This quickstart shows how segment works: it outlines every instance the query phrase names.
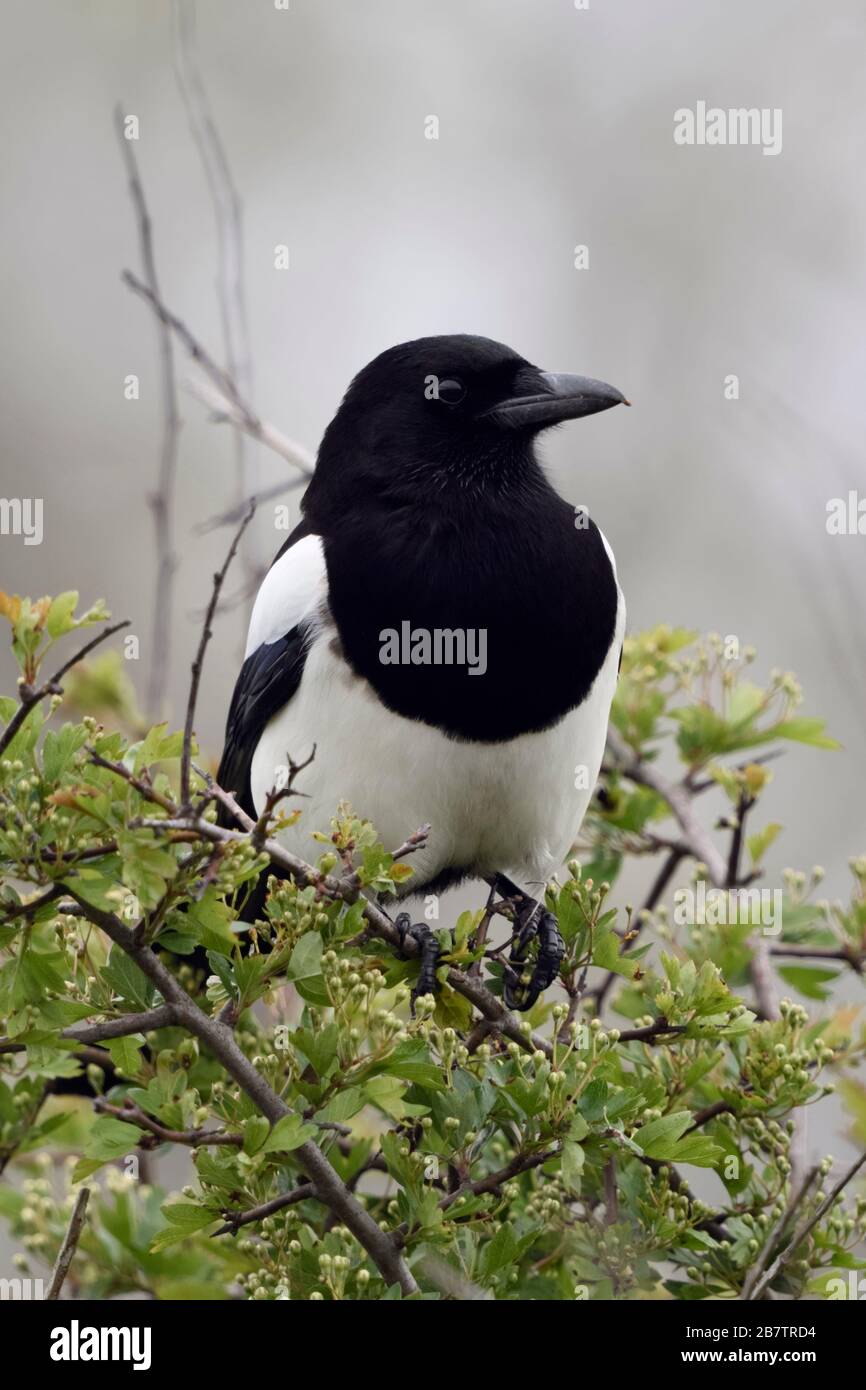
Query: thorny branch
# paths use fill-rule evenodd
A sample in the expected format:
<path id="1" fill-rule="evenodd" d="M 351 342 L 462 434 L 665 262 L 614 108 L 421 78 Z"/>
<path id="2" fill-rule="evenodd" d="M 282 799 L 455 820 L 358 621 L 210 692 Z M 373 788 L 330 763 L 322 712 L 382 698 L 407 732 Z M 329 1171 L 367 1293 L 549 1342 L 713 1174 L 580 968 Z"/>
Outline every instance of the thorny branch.
<path id="1" fill-rule="evenodd" d="M 731 854 L 727 863 L 695 812 L 692 789 L 686 783 L 670 781 L 651 763 L 636 756 L 612 725 L 608 732 L 608 747 L 621 774 L 638 784 L 652 789 L 666 801 L 681 830 L 683 843 L 689 854 L 704 865 L 711 883 L 718 888 L 731 888 L 738 885 L 731 880 L 731 865 L 738 867 L 745 809 L 738 818 Z M 766 942 L 761 937 L 755 941 L 751 966 L 752 980 L 760 1012 L 766 1018 L 778 1018 L 778 1001 Z"/>
<path id="2" fill-rule="evenodd" d="M 208 379 L 208 387 L 196 385 L 194 394 L 200 395 L 206 390 L 212 407 L 220 417 L 226 419 L 291 464 L 305 477 L 311 476 L 313 459 L 307 450 L 261 420 L 243 398 L 236 384 L 226 371 L 220 367 L 182 321 L 168 309 L 160 298 L 143 282 L 128 269 L 121 274 L 124 282 L 151 306 L 157 316 L 174 334 L 188 354 Z"/>
<path id="3" fill-rule="evenodd" d="M 243 534 L 252 518 L 256 507 L 252 504 L 235 535 L 222 568 L 215 574 L 212 592 L 206 613 L 198 648 L 193 663 L 184 730 L 180 774 L 181 802 L 184 807 L 189 806 L 193 726 L 199 686 L 206 648 L 212 634 L 211 625 L 227 571 L 235 555 Z"/>
<path id="4" fill-rule="evenodd" d="M 172 335 L 168 326 L 161 322 L 159 327 L 163 428 L 157 488 L 149 499 L 154 518 L 157 564 L 157 575 L 146 708 L 155 719 L 162 714 L 169 672 L 174 580 L 177 564 L 174 546 L 174 506 L 177 472 L 178 446 L 181 423 L 178 404 Z M 160 297 L 153 241 L 152 224 L 135 156 L 133 142 L 125 136 L 123 109 L 118 105 L 115 114 L 117 136 L 126 168 L 137 227 L 145 282 L 155 297 Z"/>
<path id="5" fill-rule="evenodd" d="M 66 674 L 100 644 L 129 625 L 129 620 L 124 620 L 102 630 L 71 657 L 50 677 L 38 687 L 32 687 L 22 682 L 18 685 L 21 703 L 0 735 L 0 755 L 7 748 L 33 708 L 43 700 L 55 695 L 62 695 L 62 681 Z"/>
<path id="6" fill-rule="evenodd" d="M 69 1223 L 54 1266 L 45 1299 L 50 1302 L 58 1300 L 77 1248 L 84 1225 L 91 1190 L 83 1186 L 78 1192 Z"/>
<path id="7" fill-rule="evenodd" d="M 801 1223 L 794 1232 L 790 1240 L 773 1262 L 756 1282 L 751 1293 L 751 1300 L 758 1300 L 784 1267 L 791 1259 L 800 1245 L 806 1240 L 820 1220 L 828 1213 L 843 1190 L 853 1179 L 866 1162 L 866 1149 L 851 1166 L 834 1186 L 812 1215 Z M 804 1197 L 809 1184 L 805 1183 L 801 1193 Z"/>

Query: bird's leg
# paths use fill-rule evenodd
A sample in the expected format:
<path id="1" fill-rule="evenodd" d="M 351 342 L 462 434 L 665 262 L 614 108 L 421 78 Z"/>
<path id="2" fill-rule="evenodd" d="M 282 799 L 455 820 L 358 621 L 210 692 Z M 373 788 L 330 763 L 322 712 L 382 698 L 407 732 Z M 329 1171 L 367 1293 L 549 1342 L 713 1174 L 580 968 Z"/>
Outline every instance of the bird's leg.
<path id="1" fill-rule="evenodd" d="M 491 882 L 501 893 L 516 903 L 515 933 L 504 981 L 504 1000 L 508 1008 L 521 1012 L 529 1011 L 542 992 L 552 984 L 558 976 L 560 963 L 566 951 L 555 916 L 546 910 L 543 905 L 527 895 L 504 875 L 498 873 Z M 537 938 L 538 951 L 534 967 L 528 981 L 523 978 L 530 946 Z"/>
<path id="2" fill-rule="evenodd" d="M 436 978 L 436 969 L 440 951 L 439 941 L 434 932 L 424 924 L 412 924 L 410 914 L 402 911 L 395 920 L 395 926 L 399 934 L 402 948 L 408 935 L 417 942 L 419 950 L 419 974 L 411 995 L 411 1011 L 414 1018 L 416 1001 L 421 996 L 438 993 L 438 982 Z"/>

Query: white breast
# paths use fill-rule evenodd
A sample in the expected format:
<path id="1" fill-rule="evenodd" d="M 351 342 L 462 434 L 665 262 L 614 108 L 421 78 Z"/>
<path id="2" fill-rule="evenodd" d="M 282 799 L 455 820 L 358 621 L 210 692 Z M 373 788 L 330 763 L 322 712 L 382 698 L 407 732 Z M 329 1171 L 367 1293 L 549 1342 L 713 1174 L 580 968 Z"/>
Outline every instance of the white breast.
<path id="1" fill-rule="evenodd" d="M 497 744 L 461 743 L 426 725 L 387 711 L 365 681 L 354 675 L 342 659 L 328 627 L 313 636 L 299 690 L 287 706 L 272 719 L 259 742 L 252 764 L 252 793 L 258 809 L 289 759 L 302 762 L 316 744 L 316 758 L 296 784 L 306 794 L 299 823 L 282 836 L 290 849 L 308 859 L 321 852 L 309 835 L 316 830 L 326 831 L 340 801 L 349 801 L 355 812 L 371 820 L 386 848 L 395 848 L 424 822 L 433 827 L 426 848 L 412 857 L 416 888 L 445 868 L 464 867 L 479 877 L 500 870 L 525 885 L 539 885 L 560 867 L 578 833 L 600 769 L 625 623 L 625 605 L 620 592 L 615 635 L 604 663 L 585 701 L 549 730 Z"/>

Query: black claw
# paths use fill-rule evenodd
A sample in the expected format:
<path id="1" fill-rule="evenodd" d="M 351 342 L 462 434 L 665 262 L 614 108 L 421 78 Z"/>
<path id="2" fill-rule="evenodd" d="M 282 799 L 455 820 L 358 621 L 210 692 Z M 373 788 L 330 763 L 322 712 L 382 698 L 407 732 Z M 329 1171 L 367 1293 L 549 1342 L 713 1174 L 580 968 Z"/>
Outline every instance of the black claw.
<path id="1" fill-rule="evenodd" d="M 509 970 L 505 976 L 504 999 L 507 1007 L 519 1012 L 529 1011 L 542 993 L 556 980 L 565 949 L 556 918 L 549 912 L 534 906 L 519 929 L 510 954 L 510 962 L 518 967 L 525 964 L 530 944 L 537 937 L 540 944 L 531 979 L 525 985 L 521 979 L 522 972 Z"/>
<path id="2" fill-rule="evenodd" d="M 436 970 L 439 956 L 441 952 L 438 938 L 432 930 L 424 924 L 412 924 L 410 916 L 407 912 L 401 912 L 395 920 L 395 926 L 400 936 L 401 949 L 408 934 L 417 942 L 419 949 L 419 974 L 411 996 L 411 1010 L 414 1018 L 416 1000 L 423 995 L 438 993 L 438 982 L 436 978 Z"/>

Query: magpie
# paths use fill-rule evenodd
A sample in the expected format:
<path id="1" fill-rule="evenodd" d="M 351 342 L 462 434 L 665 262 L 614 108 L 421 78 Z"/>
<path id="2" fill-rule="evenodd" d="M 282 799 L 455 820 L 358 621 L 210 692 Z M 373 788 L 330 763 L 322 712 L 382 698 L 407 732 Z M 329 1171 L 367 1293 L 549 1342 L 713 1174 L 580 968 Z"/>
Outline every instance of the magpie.
<path id="1" fill-rule="evenodd" d="M 306 796 L 301 820 L 280 834 L 289 849 L 305 858 L 311 831 L 325 829 L 342 800 L 372 822 L 385 846 L 397 846 L 421 824 L 432 828 L 414 857 L 410 893 L 435 894 L 474 877 L 511 892 L 523 915 L 512 956 L 521 965 L 538 924 L 528 886 L 543 885 L 561 865 L 577 835 L 599 773 L 624 634 L 625 607 L 611 547 L 585 509 L 572 507 L 550 484 L 535 450 L 542 430 L 628 402 L 616 388 L 589 377 L 544 372 L 501 343 L 468 334 L 421 338 L 388 349 L 357 373 L 324 435 L 298 524 L 276 556 L 255 598 L 243 664 L 231 700 L 218 780 L 255 817 L 290 765 L 316 753 L 293 785 Z M 558 969 L 558 935 L 544 917 L 532 999 Z M 410 928 L 420 938 L 423 982 L 431 982 L 436 947 L 427 928 Z M 530 1007 L 517 993 L 512 971 L 510 1004 Z"/>

